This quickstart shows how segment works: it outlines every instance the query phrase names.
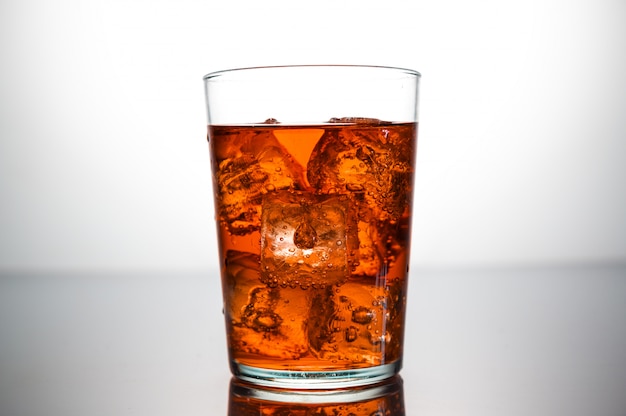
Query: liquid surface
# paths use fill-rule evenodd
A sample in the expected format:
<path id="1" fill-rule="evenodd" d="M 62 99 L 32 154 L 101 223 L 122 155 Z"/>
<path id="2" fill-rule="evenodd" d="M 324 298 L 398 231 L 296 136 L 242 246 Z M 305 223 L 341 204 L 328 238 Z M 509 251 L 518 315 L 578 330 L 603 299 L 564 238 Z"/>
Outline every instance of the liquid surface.
<path id="1" fill-rule="evenodd" d="M 415 123 L 387 123 L 376 120 L 350 118 L 317 125 L 290 126 L 270 123 L 246 126 L 208 126 L 214 184 L 225 314 L 230 359 L 249 366 L 282 370 L 328 371 L 370 367 L 393 362 L 401 358 L 410 242 L 410 222 L 417 128 Z"/>

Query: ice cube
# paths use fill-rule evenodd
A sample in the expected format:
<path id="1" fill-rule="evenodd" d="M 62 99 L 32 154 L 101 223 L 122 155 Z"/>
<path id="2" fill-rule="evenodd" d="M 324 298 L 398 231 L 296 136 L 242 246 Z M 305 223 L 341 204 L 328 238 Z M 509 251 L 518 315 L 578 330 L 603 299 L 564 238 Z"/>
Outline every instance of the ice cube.
<path id="1" fill-rule="evenodd" d="M 362 207 L 370 210 L 375 219 L 382 221 L 399 219 L 410 207 L 410 193 L 412 186 L 412 160 L 414 156 L 412 142 L 413 133 L 410 126 L 391 125 L 387 128 L 379 121 L 364 121 L 359 118 L 343 118 L 331 120 L 335 123 L 354 123 L 353 125 L 329 127 L 317 143 L 307 164 L 307 177 L 311 186 L 323 193 L 342 193 L 346 191 L 353 193 Z"/>
<path id="2" fill-rule="evenodd" d="M 216 178 L 218 210 L 219 219 L 223 222 L 231 233 L 237 235 L 245 235 L 260 228 L 261 202 L 263 194 L 280 189 L 303 189 L 305 182 L 303 167 L 294 160 L 268 129 L 247 130 L 241 130 L 213 138 L 215 159 L 217 166 Z"/>
<path id="3" fill-rule="evenodd" d="M 225 267 L 225 278 L 223 287 L 224 293 L 224 298 L 227 300 L 224 312 L 228 320 L 240 320 L 241 310 L 248 302 L 250 292 L 259 287 L 263 287 L 259 278 L 259 256 L 252 253 L 230 250 L 226 252 Z"/>
<path id="4" fill-rule="evenodd" d="M 365 124 L 374 125 L 388 123 L 375 118 L 357 117 L 334 117 L 329 120 L 329 123 L 344 124 L 361 124 L 361 125 Z"/>
<path id="5" fill-rule="evenodd" d="M 363 278 L 350 280 L 324 296 L 320 295 L 312 300 L 311 311 L 311 319 L 313 324 L 309 323 L 307 330 L 311 349 L 319 358 L 334 361 L 347 361 L 358 364 L 378 365 L 384 363 L 386 343 L 392 336 L 385 330 L 388 322 L 386 289 L 382 286 L 378 286 L 372 283 L 371 279 Z"/>
<path id="6" fill-rule="evenodd" d="M 308 301 L 304 295 L 284 297 L 284 292 L 270 288 L 260 282 L 259 273 L 259 255 L 231 250 L 227 254 L 225 279 L 226 319 L 232 324 L 227 326 L 229 330 L 229 344 L 234 351 L 288 359 L 296 359 L 306 353 L 308 349 L 305 331 L 303 326 L 308 308 Z"/>
<path id="7" fill-rule="evenodd" d="M 318 195 L 302 192 L 280 191 L 265 195 L 262 206 L 261 252 L 261 281 L 270 287 L 299 287 L 303 289 L 321 287 L 341 283 L 348 278 L 356 249 L 357 233 L 352 200 L 346 195 Z"/>
<path id="8" fill-rule="evenodd" d="M 353 262 L 352 273 L 355 275 L 362 275 L 372 277 L 378 276 L 384 274 L 383 263 L 383 251 L 381 247 L 379 235 L 375 226 L 365 221 L 358 221 L 358 227 L 359 255 L 357 261 Z"/>
<path id="9" fill-rule="evenodd" d="M 307 329 L 311 349 L 319 358 L 332 361 L 347 361 L 357 364 L 377 365 L 396 361 L 400 356 L 402 345 L 404 311 L 406 300 L 406 279 L 384 279 L 375 283 L 366 277 L 358 279 L 352 278 L 345 284 L 338 287 L 325 298 L 320 297 L 317 302 L 312 303 L 311 313 L 314 318 L 314 325 L 309 325 Z"/>

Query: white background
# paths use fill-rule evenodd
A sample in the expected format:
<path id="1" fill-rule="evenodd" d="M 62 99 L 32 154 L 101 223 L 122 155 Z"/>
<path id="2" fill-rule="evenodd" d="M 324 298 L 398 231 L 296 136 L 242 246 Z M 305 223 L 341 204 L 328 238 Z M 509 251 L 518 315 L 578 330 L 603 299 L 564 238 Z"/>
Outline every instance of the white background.
<path id="1" fill-rule="evenodd" d="M 413 248 L 404 376 L 407 415 L 440 416 L 589 416 L 622 416 L 626 407 L 626 139 L 626 2 L 622 0 L 537 0 L 517 1 L 405 0 L 263 1 L 241 0 L 5 0 L 0 3 L 0 416 L 79 415 L 226 415 L 229 375 L 219 286 L 202 76 L 211 71 L 243 66 L 327 63 L 389 65 L 415 69 L 423 73 Z"/>
<path id="2" fill-rule="evenodd" d="M 210 71 L 244 66 L 322 63 L 391 65 L 416 69 L 422 73 L 419 149 L 412 262 L 417 266 L 569 263 L 626 261 L 626 3 L 621 0 L 432 1 L 250 1 L 138 0 L 78 1 L 6 0 L 0 4 L 0 269 L 116 269 L 205 270 L 215 265 L 214 230 L 202 76 Z"/>

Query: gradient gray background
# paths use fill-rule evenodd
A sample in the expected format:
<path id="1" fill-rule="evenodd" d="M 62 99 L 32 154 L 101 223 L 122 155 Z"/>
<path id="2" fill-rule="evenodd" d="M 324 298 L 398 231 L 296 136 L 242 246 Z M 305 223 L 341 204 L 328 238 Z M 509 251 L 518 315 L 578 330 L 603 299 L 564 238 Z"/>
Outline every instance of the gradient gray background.
<path id="1" fill-rule="evenodd" d="M 119 1 L 24 1 L 3 1 L 0 10 L 1 73 L 0 174 L 0 269 L 84 269 L 205 269 L 214 257 L 213 220 L 205 126 L 206 122 L 201 76 L 210 71 L 239 66 L 297 63 L 356 63 L 392 65 L 417 69 L 423 73 L 413 261 L 414 265 L 626 261 L 626 88 L 626 4 L 621 1 L 464 1 L 317 2 L 306 7 L 299 2 Z"/>
<path id="2" fill-rule="evenodd" d="M 582 415 L 623 416 L 626 405 L 626 87 L 626 4 L 623 0 L 435 1 L 320 1 L 94 0 L 7 0 L 0 3 L 0 411 L 0 416 L 51 414 L 214 414 L 224 414 L 228 369 L 211 361 L 211 354 L 225 355 L 221 325 L 215 239 L 202 76 L 211 71 L 244 66 L 320 63 L 393 65 L 422 71 L 420 123 L 411 282 L 409 347 L 418 350 L 405 372 L 410 415 Z M 222 402 L 207 393 L 216 391 Z"/>

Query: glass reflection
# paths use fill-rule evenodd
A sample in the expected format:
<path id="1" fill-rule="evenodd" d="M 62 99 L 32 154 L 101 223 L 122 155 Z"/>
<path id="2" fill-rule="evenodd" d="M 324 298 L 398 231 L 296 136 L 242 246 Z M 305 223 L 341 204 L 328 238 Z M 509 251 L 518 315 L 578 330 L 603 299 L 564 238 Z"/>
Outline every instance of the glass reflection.
<path id="1" fill-rule="evenodd" d="M 373 385 L 358 388 L 325 390 L 295 390 L 272 388 L 253 385 L 235 378 L 231 379 L 229 397 L 228 416 L 400 416 L 405 416 L 403 382 L 400 376 L 396 376 L 383 382 Z"/>

